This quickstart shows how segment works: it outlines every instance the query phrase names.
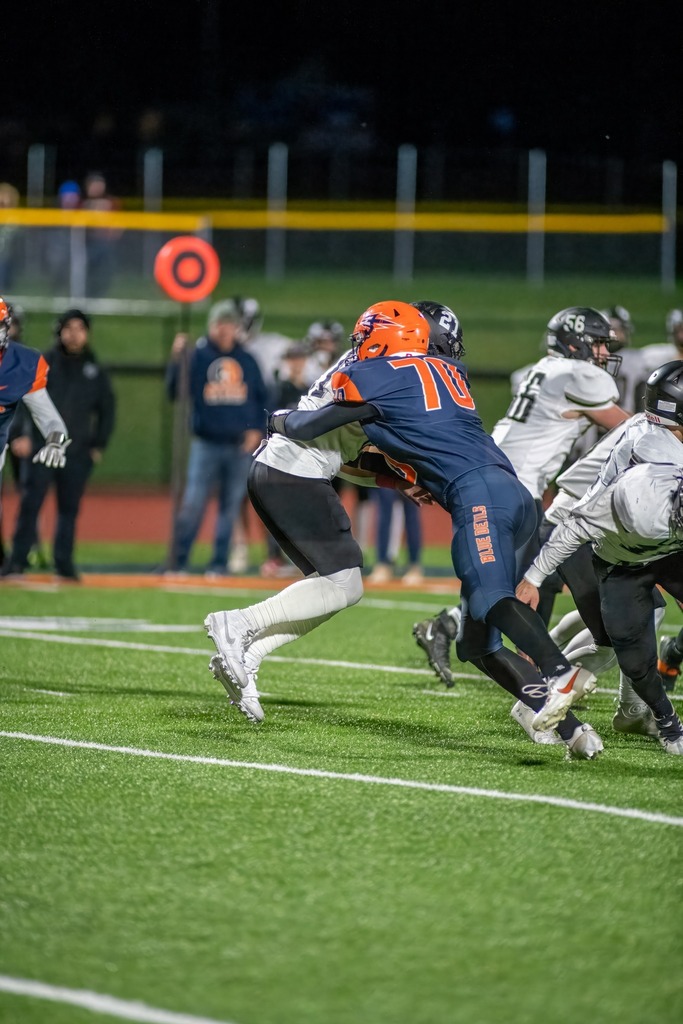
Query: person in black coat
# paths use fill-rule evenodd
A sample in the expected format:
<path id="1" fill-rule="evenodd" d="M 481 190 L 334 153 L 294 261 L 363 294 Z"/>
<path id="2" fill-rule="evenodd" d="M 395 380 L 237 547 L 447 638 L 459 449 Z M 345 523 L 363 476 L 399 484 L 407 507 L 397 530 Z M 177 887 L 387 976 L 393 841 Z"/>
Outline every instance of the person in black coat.
<path id="1" fill-rule="evenodd" d="M 12 554 L 2 574 L 19 574 L 26 569 L 30 550 L 35 538 L 38 515 L 50 486 L 55 484 L 58 514 L 53 549 L 54 567 L 58 578 L 75 581 L 79 579 L 73 560 L 76 523 L 82 497 L 94 465 L 100 462 L 113 430 L 115 419 L 115 397 L 107 371 L 99 364 L 89 344 L 90 318 L 79 309 L 68 309 L 56 322 L 56 344 L 45 356 L 49 369 L 47 391 L 68 427 L 70 443 L 66 465 L 59 473 L 26 459 L 20 509 L 14 534 Z M 38 450 L 43 442 L 33 425 L 27 425 L 13 443 L 15 454 L 29 456 Z"/>

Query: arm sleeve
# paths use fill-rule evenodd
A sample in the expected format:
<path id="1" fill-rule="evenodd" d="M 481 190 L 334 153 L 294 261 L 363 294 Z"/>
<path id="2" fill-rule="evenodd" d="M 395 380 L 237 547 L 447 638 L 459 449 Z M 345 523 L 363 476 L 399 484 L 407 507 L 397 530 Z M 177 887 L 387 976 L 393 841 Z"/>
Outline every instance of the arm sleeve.
<path id="1" fill-rule="evenodd" d="M 351 405 L 339 403 L 332 403 L 313 411 L 295 410 L 287 415 L 284 424 L 284 435 L 296 440 L 309 441 L 323 434 L 352 422 L 368 422 L 378 417 L 378 411 L 372 404 L 363 402 Z"/>
<path id="2" fill-rule="evenodd" d="M 31 391 L 25 395 L 23 401 L 38 429 L 45 438 L 51 433 L 56 431 L 68 436 L 68 430 L 61 416 L 54 405 L 46 390 L 43 388 L 37 391 Z"/>
<path id="3" fill-rule="evenodd" d="M 535 560 L 524 575 L 525 579 L 537 587 L 560 565 L 572 554 L 585 543 L 596 539 L 595 526 L 589 531 L 587 527 L 571 513 L 563 522 L 554 529 L 548 541 L 544 544 Z"/>

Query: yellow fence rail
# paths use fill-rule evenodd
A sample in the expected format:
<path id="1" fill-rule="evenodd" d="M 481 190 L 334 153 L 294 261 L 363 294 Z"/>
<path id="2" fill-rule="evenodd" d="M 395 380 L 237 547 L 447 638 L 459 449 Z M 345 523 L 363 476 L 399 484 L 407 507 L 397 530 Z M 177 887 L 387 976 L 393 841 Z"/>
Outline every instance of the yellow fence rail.
<path id="1" fill-rule="evenodd" d="M 550 213 L 543 215 L 530 215 L 526 213 L 401 213 L 390 211 L 325 211 L 275 210 L 207 211 L 202 214 L 131 212 L 68 211 L 38 208 L 0 209 L 0 224 L 28 226 L 84 228 L 114 228 L 134 230 L 194 233 L 215 229 L 238 230 L 263 230 L 322 231 L 506 233 L 633 234 L 661 234 L 672 229 L 667 218 L 660 214 L 596 214 Z"/>

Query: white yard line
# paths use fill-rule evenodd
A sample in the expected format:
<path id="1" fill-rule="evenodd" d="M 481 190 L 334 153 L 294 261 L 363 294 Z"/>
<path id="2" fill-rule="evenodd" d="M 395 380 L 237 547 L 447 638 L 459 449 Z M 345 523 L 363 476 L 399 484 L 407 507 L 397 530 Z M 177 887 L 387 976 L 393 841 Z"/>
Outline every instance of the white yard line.
<path id="1" fill-rule="evenodd" d="M 71 645 L 79 645 L 128 650 L 189 655 L 206 657 L 212 653 L 206 648 L 191 648 L 169 645 L 147 644 L 139 642 L 113 640 L 85 637 L 76 637 L 63 634 L 48 634 L 22 629 L 10 629 L 0 626 L 0 637 L 5 637 Z M 417 676 L 433 676 L 431 669 L 418 669 L 408 667 L 315 658 L 303 658 L 269 655 L 267 661 L 272 662 L 299 665 L 309 665 Z M 485 676 L 475 673 L 453 672 L 454 678 L 481 682 L 488 681 Z M 604 695 L 618 695 L 618 689 L 597 687 L 596 693 Z M 424 690 L 425 693 L 447 696 L 462 696 L 458 693 Z M 668 694 L 672 701 L 683 701 L 683 694 Z"/>
<path id="2" fill-rule="evenodd" d="M 358 773 L 345 773 L 309 768 L 299 768 L 285 765 L 240 761 L 204 756 L 179 754 L 58 737 L 29 734 L 21 732 L 0 731 L 0 736 L 9 739 L 155 759 L 299 776 L 387 786 L 500 800 L 548 805 L 573 810 L 585 811 L 661 824 L 683 827 L 683 817 L 676 817 L 634 808 L 626 808 L 580 801 L 549 795 L 521 793 L 396 778 L 367 775 Z"/>
<path id="3" fill-rule="evenodd" d="M 5 637 L 60 644 L 143 651 L 155 653 L 167 653 L 209 657 L 212 653 L 208 646 L 204 648 L 190 648 L 186 647 L 84 637 L 76 637 L 63 634 L 54 634 L 23 630 L 0 628 L 0 637 Z M 291 664 L 311 665 L 412 675 L 425 677 L 434 675 L 430 669 L 416 669 L 407 667 L 311 658 L 297 658 L 273 655 L 268 655 L 268 661 Z M 484 676 L 472 674 L 459 674 L 459 678 L 483 680 Z"/>
<path id="4" fill-rule="evenodd" d="M 142 1002 L 123 1000 L 115 997 L 86 990 L 73 989 L 44 983 L 32 980 L 0 975 L 0 991 L 16 995 L 68 1004 L 96 1013 L 145 1024 L 231 1024 L 229 1022 L 151 1007 Z"/>

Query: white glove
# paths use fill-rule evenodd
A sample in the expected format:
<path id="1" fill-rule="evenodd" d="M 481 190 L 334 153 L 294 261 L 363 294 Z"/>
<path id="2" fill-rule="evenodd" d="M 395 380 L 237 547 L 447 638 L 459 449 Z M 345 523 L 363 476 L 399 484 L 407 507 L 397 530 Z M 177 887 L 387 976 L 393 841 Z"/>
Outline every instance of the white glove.
<path id="1" fill-rule="evenodd" d="M 57 431 L 53 431 L 46 437 L 46 443 L 36 454 L 33 458 L 33 463 L 41 463 L 47 468 L 64 468 L 66 461 L 66 449 L 71 442 L 62 432 Z"/>

